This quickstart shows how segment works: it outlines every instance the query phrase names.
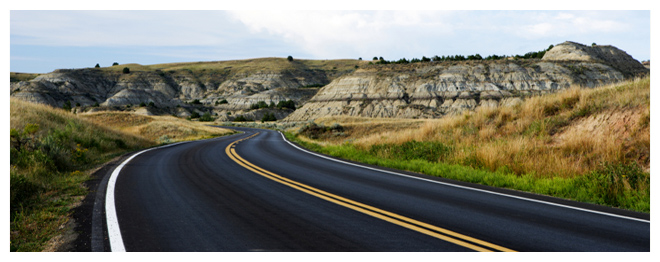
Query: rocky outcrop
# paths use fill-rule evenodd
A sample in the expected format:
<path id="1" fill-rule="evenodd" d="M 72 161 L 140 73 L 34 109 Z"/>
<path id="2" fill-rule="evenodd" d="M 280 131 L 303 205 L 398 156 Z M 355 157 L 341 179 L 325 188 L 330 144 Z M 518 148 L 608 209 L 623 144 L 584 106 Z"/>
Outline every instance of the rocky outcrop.
<path id="1" fill-rule="evenodd" d="M 548 93 L 574 85 L 593 87 L 615 82 L 650 72 L 647 68 L 624 52 L 612 46 L 588 46 L 566 41 L 547 51 L 542 59 L 446 62 L 425 62 L 405 64 L 367 65 L 368 61 L 346 60 L 300 61 L 288 62 L 284 59 L 269 58 L 239 61 L 192 63 L 181 65 L 134 66 L 128 75 L 112 68 L 96 69 L 57 70 L 51 73 L 40 75 L 28 81 L 12 80 L 10 95 L 29 101 L 60 107 L 68 101 L 73 105 L 79 104 L 88 111 L 135 109 L 138 104 L 154 104 L 142 113 L 173 114 L 186 117 L 193 112 L 201 113 L 209 112 L 220 118 L 230 120 L 239 115 L 255 119 L 264 114 L 251 112 L 251 105 L 262 101 L 269 105 L 292 99 L 298 109 L 292 113 L 286 110 L 277 113 L 277 118 L 289 121 L 304 121 L 330 115 L 341 115 L 370 117 L 435 118 L 450 114 L 456 114 L 482 106 L 518 105 L 526 96 Z M 16 74 L 15 79 L 27 79 Z"/>
<path id="2" fill-rule="evenodd" d="M 308 86 L 322 86 L 330 81 L 324 71 L 301 68 L 302 69 L 241 71 L 235 74 L 230 70 L 202 72 L 198 72 L 187 69 L 165 71 L 157 70 L 133 70 L 128 74 L 116 71 L 96 69 L 57 70 L 51 73 L 41 75 L 29 81 L 11 82 L 11 96 L 33 102 L 46 104 L 56 107 L 62 107 L 68 100 L 72 105 L 79 104 L 83 107 L 93 107 L 98 106 L 106 108 L 125 109 L 135 105 L 152 103 L 159 108 L 169 108 L 168 113 L 184 116 L 191 112 L 190 103 L 197 100 L 205 107 L 203 111 L 243 110 L 249 109 L 252 104 L 262 101 L 276 104 L 281 101 L 293 100 L 297 104 L 302 104 L 316 93 L 319 88 L 304 88 Z M 222 100 L 228 100 L 228 104 L 217 104 Z M 181 111 L 181 107 L 189 109 Z"/>
<path id="3" fill-rule="evenodd" d="M 642 64 L 624 51 L 610 45 L 596 45 L 588 46 L 573 42 L 567 41 L 556 46 L 555 46 L 544 55 L 542 60 L 547 61 L 578 61 L 593 62 L 605 64 L 619 71 L 627 77 L 630 77 L 648 73 L 648 69 Z"/>
<path id="4" fill-rule="evenodd" d="M 575 85 L 586 87 L 594 87 L 624 80 L 625 78 L 648 73 L 646 68 L 624 52 L 611 46 L 598 46 L 590 47 L 570 42 L 566 42 L 558 45 L 548 51 L 542 59 L 518 60 L 477 61 L 405 64 L 401 65 L 377 65 L 361 69 L 352 74 L 343 76 L 324 87 L 302 107 L 287 117 L 287 121 L 306 121 L 324 116 L 341 115 L 366 117 L 411 118 L 435 118 L 450 114 L 456 114 L 482 106 L 515 105 L 527 96 L 552 92 Z"/>

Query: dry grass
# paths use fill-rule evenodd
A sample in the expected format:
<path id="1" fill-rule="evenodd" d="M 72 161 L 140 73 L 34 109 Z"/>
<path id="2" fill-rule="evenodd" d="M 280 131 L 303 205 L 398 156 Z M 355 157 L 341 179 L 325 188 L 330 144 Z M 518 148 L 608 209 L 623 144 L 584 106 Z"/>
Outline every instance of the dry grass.
<path id="1" fill-rule="evenodd" d="M 495 171 L 503 169 L 518 174 L 534 174 L 541 177 L 573 177 L 584 174 L 596 169 L 603 163 L 619 163 L 636 162 L 646 170 L 650 168 L 650 77 L 592 89 L 576 87 L 553 94 L 526 99 L 522 104 L 513 107 L 483 108 L 457 116 L 431 120 L 379 119 L 339 117 L 318 119 L 317 123 L 329 124 L 338 123 L 346 128 L 345 137 L 330 139 L 326 142 L 338 144 L 350 141 L 358 148 L 365 150 L 380 144 L 402 144 L 409 141 L 436 141 L 450 146 L 455 150 L 442 161 Z"/>
<path id="2" fill-rule="evenodd" d="M 82 117 L 96 123 L 108 126 L 120 131 L 136 135 L 155 142 L 171 142 L 202 139 L 217 136 L 225 135 L 234 132 L 230 130 L 208 126 L 200 122 L 191 121 L 171 116 L 150 116 L 142 115 L 126 112 L 98 112 L 81 115 Z"/>

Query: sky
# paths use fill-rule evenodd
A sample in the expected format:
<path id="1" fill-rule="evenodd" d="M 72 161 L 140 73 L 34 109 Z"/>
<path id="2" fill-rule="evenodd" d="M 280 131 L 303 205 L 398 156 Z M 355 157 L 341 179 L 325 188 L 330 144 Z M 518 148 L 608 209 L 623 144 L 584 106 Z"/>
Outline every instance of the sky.
<path id="1" fill-rule="evenodd" d="M 98 63 L 102 67 L 111 66 L 113 62 L 124 63 L 154 64 L 178 62 L 214 61 L 270 57 L 286 57 L 290 55 L 300 59 L 370 59 L 375 56 L 393 60 L 449 55 L 513 55 L 542 50 L 565 41 L 572 41 L 588 45 L 593 43 L 616 46 L 640 61 L 650 59 L 651 29 L 651 8 L 640 5 L 642 11 L 618 10 L 587 11 L 462 10 L 337 10 L 320 10 L 316 11 L 272 9 L 266 10 L 237 9 L 209 10 L 182 10 L 148 11 L 21 10 L 20 6 L 9 10 L 9 68 L 11 72 L 46 73 L 56 69 L 92 67 Z M 362 8 L 366 5 L 355 5 Z"/>

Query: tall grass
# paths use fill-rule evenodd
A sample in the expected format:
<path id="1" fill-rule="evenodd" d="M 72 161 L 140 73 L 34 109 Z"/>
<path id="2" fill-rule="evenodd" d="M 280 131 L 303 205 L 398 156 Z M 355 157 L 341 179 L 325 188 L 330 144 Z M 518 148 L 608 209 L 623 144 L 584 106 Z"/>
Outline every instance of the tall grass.
<path id="1" fill-rule="evenodd" d="M 11 169 L 10 173 L 11 251 L 41 251 L 48 240 L 62 231 L 61 226 L 67 221 L 76 202 L 86 195 L 88 191 L 82 184 L 89 178 L 91 169 L 119 155 L 129 152 L 163 143 L 207 138 L 229 134 L 234 131 L 207 126 L 203 124 L 170 116 L 146 116 L 121 112 L 105 112 L 81 115 L 76 115 L 64 110 L 11 98 L 10 103 L 10 136 L 11 141 L 10 156 Z"/>
<path id="2" fill-rule="evenodd" d="M 92 123 L 63 110 L 10 98 L 10 137 L 11 141 L 10 156 L 10 209 L 11 251 L 40 251 L 48 240 L 61 231 L 60 226 L 67 221 L 73 204 L 88 192 L 82 183 L 89 177 L 89 169 L 125 152 L 154 145 L 154 143 L 141 137 L 115 131 Z"/>
<path id="3" fill-rule="evenodd" d="M 231 130 L 212 127 L 200 122 L 186 120 L 172 116 L 152 116 L 142 115 L 126 112 L 98 112 L 81 115 L 81 117 L 97 124 L 107 126 L 119 131 L 140 136 L 149 140 L 161 143 L 165 143 L 189 140 L 196 140 L 225 135 L 233 133 Z"/>
<path id="4" fill-rule="evenodd" d="M 317 142 L 326 145 L 319 150 L 342 157 L 351 156 L 354 160 L 393 165 L 404 169 L 472 182 L 512 188 L 648 212 L 649 208 L 648 178 L 631 183 L 629 175 L 616 175 L 630 169 L 636 177 L 649 177 L 650 157 L 650 78 L 646 77 L 612 85 L 592 89 L 575 87 L 549 95 L 532 97 L 515 106 L 493 108 L 485 107 L 453 117 L 415 122 L 410 121 L 353 119 L 322 119 L 316 122 L 336 122 L 344 126 L 344 136 L 339 138 L 318 135 L 325 140 L 311 140 L 301 137 L 301 142 Z M 441 173 L 432 170 L 459 166 L 473 170 L 479 175 L 469 175 L 465 172 Z M 600 187 L 606 187 L 608 192 L 615 192 L 616 197 L 602 193 Z"/>

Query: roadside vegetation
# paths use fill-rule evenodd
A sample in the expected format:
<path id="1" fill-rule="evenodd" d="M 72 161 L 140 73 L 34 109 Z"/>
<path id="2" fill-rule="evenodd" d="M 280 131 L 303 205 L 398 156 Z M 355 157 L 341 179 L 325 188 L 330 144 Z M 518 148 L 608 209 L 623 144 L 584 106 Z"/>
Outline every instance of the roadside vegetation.
<path id="1" fill-rule="evenodd" d="M 105 112 L 89 114 L 74 114 L 68 111 L 44 105 L 31 103 L 11 98 L 10 105 L 10 251 L 42 251 L 47 245 L 48 241 L 66 230 L 72 211 L 89 192 L 83 183 L 89 178 L 94 169 L 120 155 L 159 144 L 185 140 L 193 140 L 229 134 L 233 131 L 205 126 L 201 123 L 189 121 L 169 116 L 145 116 L 121 112 Z"/>
<path id="2" fill-rule="evenodd" d="M 155 143 L 145 138 L 112 130 L 89 122 L 66 111 L 43 105 L 26 102 L 11 98 L 10 103 L 10 137 L 11 141 L 10 154 L 10 251 L 41 251 L 48 240 L 62 231 L 61 227 L 68 221 L 71 210 L 88 192 L 83 183 L 89 176 L 89 170 L 123 153 L 154 145 Z"/>
<path id="3" fill-rule="evenodd" d="M 200 116 L 200 121 L 192 121 L 172 116 L 149 116 L 127 112 L 107 111 L 84 114 L 81 114 L 80 117 L 97 124 L 111 127 L 116 130 L 127 133 L 134 134 L 159 144 L 183 141 L 204 139 L 230 134 L 234 131 L 208 126 L 206 125 L 204 117 L 211 117 L 207 114 Z"/>
<path id="4" fill-rule="evenodd" d="M 483 107 L 473 112 L 432 120 L 409 120 L 336 117 L 321 118 L 300 128 L 295 135 L 289 134 L 290 138 L 314 150 L 334 156 L 356 161 L 470 182 L 525 191 L 650 213 L 650 77 L 617 84 L 593 89 L 575 87 L 549 95 L 532 97 L 515 106 L 493 108 Z"/>

